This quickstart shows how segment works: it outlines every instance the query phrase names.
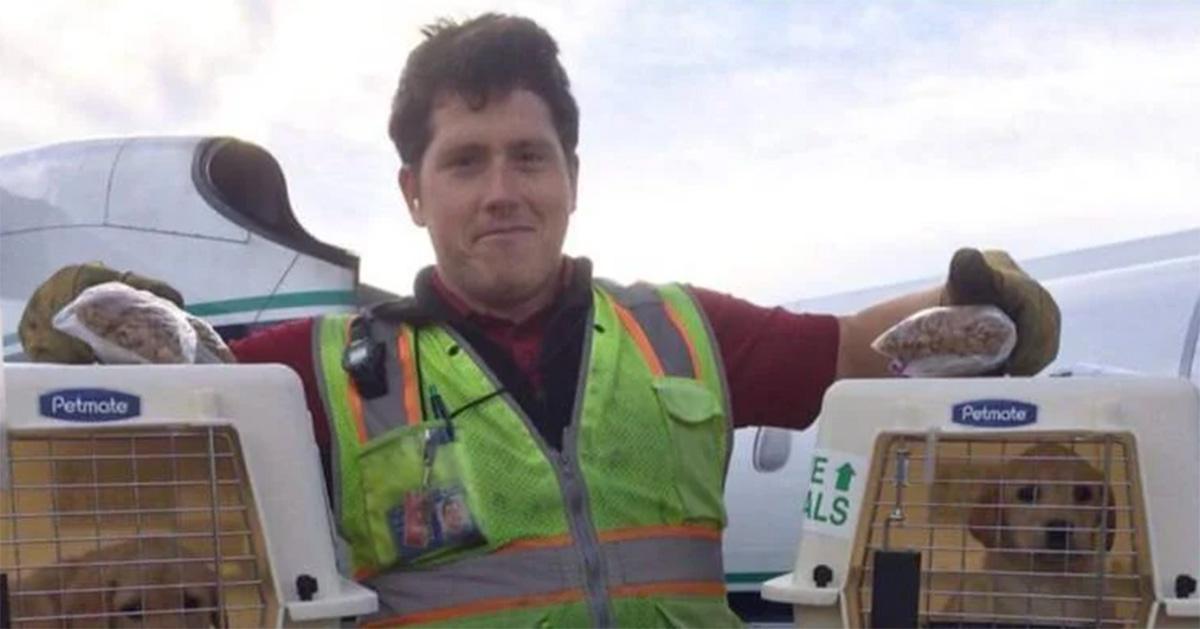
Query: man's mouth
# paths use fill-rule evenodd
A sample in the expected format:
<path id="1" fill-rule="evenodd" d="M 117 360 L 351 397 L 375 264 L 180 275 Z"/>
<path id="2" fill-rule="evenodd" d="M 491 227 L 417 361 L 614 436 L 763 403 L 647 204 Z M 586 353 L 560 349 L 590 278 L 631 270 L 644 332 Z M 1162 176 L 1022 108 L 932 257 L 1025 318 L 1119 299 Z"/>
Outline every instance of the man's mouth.
<path id="1" fill-rule="evenodd" d="M 513 226 L 488 230 L 477 236 L 476 240 L 479 241 L 494 237 L 502 237 L 522 234 L 533 233 L 534 229 L 528 226 Z"/>

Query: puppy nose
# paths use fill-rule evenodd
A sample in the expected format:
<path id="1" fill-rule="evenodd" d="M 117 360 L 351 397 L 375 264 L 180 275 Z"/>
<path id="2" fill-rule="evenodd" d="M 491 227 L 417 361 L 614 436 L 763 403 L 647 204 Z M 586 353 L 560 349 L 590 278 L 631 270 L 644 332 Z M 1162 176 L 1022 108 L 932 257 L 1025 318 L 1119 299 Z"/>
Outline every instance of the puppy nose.
<path id="1" fill-rule="evenodd" d="M 1065 550 L 1068 548 L 1073 524 L 1065 520 L 1052 520 L 1045 523 L 1046 532 L 1045 535 L 1045 547 L 1049 549 L 1060 550 Z"/>

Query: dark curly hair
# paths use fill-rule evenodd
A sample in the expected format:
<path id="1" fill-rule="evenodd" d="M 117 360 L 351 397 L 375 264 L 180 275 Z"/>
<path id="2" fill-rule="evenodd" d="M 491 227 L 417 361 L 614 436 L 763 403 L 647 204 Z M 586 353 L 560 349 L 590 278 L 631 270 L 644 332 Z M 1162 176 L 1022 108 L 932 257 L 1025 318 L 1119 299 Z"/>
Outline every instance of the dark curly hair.
<path id="1" fill-rule="evenodd" d="M 568 76 L 558 60 L 558 45 L 547 31 L 528 18 L 488 13 L 460 24 L 445 18 L 422 29 L 426 39 L 410 53 L 393 99 L 388 131 L 404 165 L 418 166 L 431 140 L 430 116 L 435 98 L 447 90 L 457 94 L 474 110 L 484 109 L 490 97 L 503 96 L 517 88 L 529 90 L 540 97 L 550 110 L 564 153 L 573 161 L 578 140 L 579 109 L 570 91 Z"/>

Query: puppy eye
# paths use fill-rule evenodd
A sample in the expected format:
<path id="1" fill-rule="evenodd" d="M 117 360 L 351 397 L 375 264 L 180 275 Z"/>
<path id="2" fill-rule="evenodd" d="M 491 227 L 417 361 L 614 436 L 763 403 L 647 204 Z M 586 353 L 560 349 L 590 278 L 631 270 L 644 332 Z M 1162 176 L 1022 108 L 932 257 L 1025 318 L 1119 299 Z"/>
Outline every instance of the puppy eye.
<path id="1" fill-rule="evenodd" d="M 1074 488 L 1074 500 L 1078 503 L 1088 503 L 1092 501 L 1093 495 L 1093 491 L 1092 487 L 1084 485 L 1079 485 Z"/>
<path id="2" fill-rule="evenodd" d="M 142 616 L 142 606 L 140 601 L 133 601 L 122 606 L 120 609 L 121 614 L 136 620 L 141 620 Z"/>
<path id="3" fill-rule="evenodd" d="M 1036 501 L 1037 497 L 1037 487 L 1033 485 L 1028 485 L 1018 488 L 1017 495 L 1018 500 L 1024 503 L 1032 503 Z"/>
<path id="4" fill-rule="evenodd" d="M 196 597 L 189 595 L 185 595 L 183 601 L 185 609 L 194 609 L 200 607 L 200 601 Z"/>

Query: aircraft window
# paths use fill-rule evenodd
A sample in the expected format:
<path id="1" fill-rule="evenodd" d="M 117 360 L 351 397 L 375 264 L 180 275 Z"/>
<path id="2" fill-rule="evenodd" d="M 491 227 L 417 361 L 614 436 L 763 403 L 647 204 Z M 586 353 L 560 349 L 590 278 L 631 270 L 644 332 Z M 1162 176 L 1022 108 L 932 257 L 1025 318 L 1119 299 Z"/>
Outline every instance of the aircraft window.
<path id="1" fill-rule="evenodd" d="M 248 238 L 247 230 L 214 211 L 196 190 L 191 176 L 195 142 L 170 139 L 166 140 L 135 140 L 126 146 L 115 165 L 109 197 L 107 222 L 111 225 L 155 230 L 223 240 L 244 241 Z"/>
<path id="2" fill-rule="evenodd" d="M 111 165 L 123 141 L 98 141 L 35 150 L 0 159 L 0 233 L 11 234 L 52 227 L 74 225 L 98 225 L 103 222 L 104 204 Z"/>

